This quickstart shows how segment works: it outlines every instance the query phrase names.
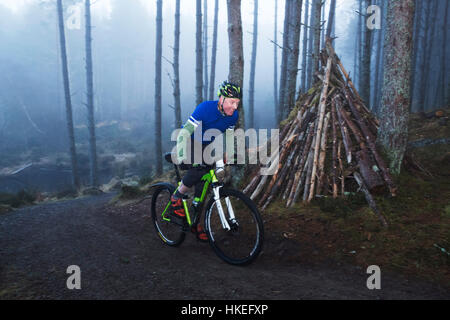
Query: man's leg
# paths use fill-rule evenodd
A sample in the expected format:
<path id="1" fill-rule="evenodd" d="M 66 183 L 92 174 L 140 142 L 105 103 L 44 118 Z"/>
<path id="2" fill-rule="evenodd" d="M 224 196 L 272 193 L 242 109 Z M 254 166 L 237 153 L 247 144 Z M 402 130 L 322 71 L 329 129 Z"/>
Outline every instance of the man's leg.
<path id="1" fill-rule="evenodd" d="M 201 181 L 201 178 L 206 174 L 208 170 L 204 168 L 198 167 L 192 167 L 187 173 L 183 179 L 181 184 L 176 193 L 172 196 L 171 200 L 173 209 L 175 214 L 180 217 L 185 217 L 186 215 L 183 205 L 183 200 L 182 200 L 192 187 Z M 198 225 L 195 229 L 193 228 L 192 232 L 196 233 L 198 239 L 202 241 L 208 241 L 207 236 L 202 226 Z"/>
<path id="2" fill-rule="evenodd" d="M 186 174 L 182 180 L 182 182 L 176 193 L 172 196 L 171 200 L 174 213 L 180 217 L 185 217 L 185 211 L 183 205 L 182 200 L 193 186 L 199 182 L 200 182 L 203 175 L 208 171 L 204 168 L 200 167 L 191 167 Z"/>

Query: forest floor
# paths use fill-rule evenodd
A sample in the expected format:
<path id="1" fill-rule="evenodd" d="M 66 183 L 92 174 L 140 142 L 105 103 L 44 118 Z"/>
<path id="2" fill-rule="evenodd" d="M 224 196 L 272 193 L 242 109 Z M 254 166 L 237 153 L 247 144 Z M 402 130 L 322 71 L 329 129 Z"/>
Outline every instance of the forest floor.
<path id="1" fill-rule="evenodd" d="M 202 244 L 190 236 L 179 249 L 168 248 L 158 238 L 150 221 L 148 200 L 136 205 L 136 198 L 123 200 L 112 194 L 42 204 L 0 214 L 0 299 L 302 299 L 450 299 L 450 146 L 446 144 L 435 144 L 409 150 L 433 176 L 405 170 L 397 180 L 400 192 L 396 198 L 377 197 L 377 203 L 389 222 L 389 227 L 385 229 L 360 196 L 336 201 L 319 201 L 307 206 L 302 204 L 286 209 L 281 202 L 274 202 L 263 214 L 266 238 L 262 254 L 251 266 L 244 268 L 231 267 L 219 260 L 208 245 Z M 448 125 L 439 124 L 442 118 L 427 118 L 414 114 L 411 119 L 410 141 L 450 137 Z M 79 265 L 82 271 L 82 290 L 72 291 L 66 288 L 67 266 Z M 382 270 L 382 290 L 368 290 L 366 268 L 377 264 Z"/>
<path id="2" fill-rule="evenodd" d="M 409 139 L 412 144 L 416 142 L 425 142 L 423 146 L 408 149 L 408 151 L 432 176 L 406 169 L 396 178 L 399 192 L 396 198 L 376 197 L 377 204 L 388 221 L 389 227 L 383 228 L 377 217 L 368 206 L 363 196 L 359 195 L 342 200 L 319 200 L 310 205 L 298 204 L 292 208 L 286 209 L 281 201 L 271 204 L 265 214 L 272 229 L 284 237 L 297 241 L 302 248 L 297 255 L 300 260 L 320 262 L 330 259 L 362 267 L 376 264 L 384 270 L 410 275 L 426 280 L 450 286 L 450 129 L 449 124 L 450 108 L 437 115 L 435 113 L 411 115 L 409 129 Z M 441 139 L 447 139 L 447 143 L 427 144 Z"/>
<path id="3" fill-rule="evenodd" d="M 180 248 L 168 248 L 157 236 L 151 221 L 148 200 L 136 205 L 131 204 L 119 206 L 110 204 L 115 194 L 105 194 L 58 202 L 41 204 L 0 215 L 0 299 L 139 299 L 162 300 L 242 300 L 351 299 L 450 299 L 450 288 L 444 285 L 435 284 L 416 277 L 381 269 L 381 290 L 369 290 L 366 284 L 369 276 L 366 272 L 367 266 L 361 267 L 327 258 L 318 263 L 310 259 L 309 248 L 316 246 L 319 254 L 323 254 L 320 243 L 313 235 L 304 243 L 284 236 L 286 223 L 280 230 L 272 217 L 265 216 L 266 237 L 263 252 L 252 265 L 245 267 L 233 267 L 220 260 L 214 253 L 208 244 L 200 243 L 192 236 L 188 236 Z M 81 271 L 81 290 L 68 290 L 66 284 L 68 279 L 67 268 L 73 265 L 79 266 Z M 289 223 L 293 220 L 302 221 L 292 215 L 281 220 Z M 318 224 L 306 221 L 307 225 Z"/>

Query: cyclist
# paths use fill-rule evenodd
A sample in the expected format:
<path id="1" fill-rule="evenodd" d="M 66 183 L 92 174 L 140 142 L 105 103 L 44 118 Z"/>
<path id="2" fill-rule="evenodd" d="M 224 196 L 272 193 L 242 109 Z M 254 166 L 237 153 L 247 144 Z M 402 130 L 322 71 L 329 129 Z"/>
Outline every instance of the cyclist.
<path id="1" fill-rule="evenodd" d="M 210 170 L 201 165 L 205 164 L 201 156 L 202 163 L 194 164 L 194 156 L 195 144 L 199 145 L 203 156 L 203 150 L 213 141 L 205 141 L 203 137 L 205 132 L 210 129 L 216 129 L 223 133 L 227 130 L 233 130 L 239 119 L 239 114 L 237 110 L 242 97 L 241 88 L 237 85 L 226 81 L 221 84 L 218 93 L 219 101 L 206 101 L 197 106 L 194 112 L 184 126 L 177 138 L 177 159 L 178 163 L 186 163 L 184 167 L 189 169 L 183 178 L 182 182 L 177 191 L 171 198 L 171 203 L 174 213 L 177 217 L 185 219 L 186 215 L 183 205 L 183 199 L 191 188 L 201 182 L 201 178 Z M 191 231 L 195 233 L 200 241 L 208 241 L 207 236 L 202 226 L 199 225 Z M 192 138 L 198 136 L 193 134 L 200 125 L 202 129 L 201 136 L 202 141 L 198 141 Z M 191 148 L 192 152 L 189 155 L 182 146 L 186 146 L 187 139 L 191 139 Z"/>

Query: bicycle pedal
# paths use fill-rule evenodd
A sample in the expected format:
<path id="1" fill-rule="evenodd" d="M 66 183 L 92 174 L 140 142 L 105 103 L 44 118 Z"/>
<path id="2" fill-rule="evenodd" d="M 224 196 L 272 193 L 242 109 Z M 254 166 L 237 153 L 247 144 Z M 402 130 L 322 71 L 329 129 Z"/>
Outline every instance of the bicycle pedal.
<path id="1" fill-rule="evenodd" d="M 173 213 L 170 213 L 170 222 L 175 224 L 179 226 L 184 228 L 185 224 L 187 224 L 186 219 L 185 217 L 181 217 Z"/>

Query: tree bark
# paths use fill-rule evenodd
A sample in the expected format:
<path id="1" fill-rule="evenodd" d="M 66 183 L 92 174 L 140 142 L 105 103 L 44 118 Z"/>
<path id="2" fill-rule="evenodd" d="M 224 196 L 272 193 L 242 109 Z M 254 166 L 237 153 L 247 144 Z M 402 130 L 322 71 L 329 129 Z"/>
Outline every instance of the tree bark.
<path id="1" fill-rule="evenodd" d="M 319 72 L 320 64 L 319 53 L 320 55 L 320 46 L 321 24 L 321 16 L 322 0 L 315 0 L 314 9 L 315 18 L 314 33 L 315 33 L 314 40 L 313 62 L 313 69 L 312 80 L 314 83 L 314 77 L 317 72 Z"/>
<path id="2" fill-rule="evenodd" d="M 361 80 L 359 89 L 361 97 L 368 108 L 371 109 L 370 107 L 371 99 L 370 101 L 371 85 L 371 65 L 372 43 L 372 32 L 364 22 L 363 26 L 364 32 L 364 38 L 362 55 L 362 59 Z M 367 8 L 372 4 L 372 0 L 366 0 L 364 7 L 364 16 L 367 20 Z"/>
<path id="3" fill-rule="evenodd" d="M 433 107 L 430 100 L 430 93 L 436 83 L 433 78 L 434 73 L 429 71 L 433 68 L 433 63 L 435 56 L 433 55 L 433 51 L 435 43 L 436 37 L 436 30 L 437 30 L 436 26 L 438 23 L 438 19 L 437 21 L 439 3 L 437 1 L 433 1 L 433 8 L 432 15 L 430 19 L 430 23 L 432 24 L 429 42 L 427 45 L 427 51 L 425 61 L 425 71 L 424 76 L 425 82 L 425 86 L 423 89 L 424 95 L 423 102 L 424 106 L 424 110 L 428 110 Z"/>
<path id="4" fill-rule="evenodd" d="M 301 79 L 301 83 L 302 93 L 305 93 L 307 89 L 306 77 L 307 67 L 307 61 L 308 43 L 309 15 L 309 1 L 311 0 L 305 0 L 305 13 L 304 20 L 303 39 L 302 58 Z"/>
<path id="5" fill-rule="evenodd" d="M 398 1 L 390 1 L 388 5 L 387 28 L 385 42 L 385 50 L 384 59 L 385 67 L 383 95 L 380 114 L 380 126 L 378 134 L 378 142 L 384 150 L 389 161 L 391 173 L 396 174 L 400 173 L 402 161 L 406 150 L 408 139 L 408 125 L 410 98 L 410 79 L 412 52 L 412 38 L 415 0 L 400 0 Z"/>
<path id="6" fill-rule="evenodd" d="M 336 0 L 331 0 L 330 7 L 328 22 L 326 36 L 327 38 L 331 38 L 332 34 L 333 27 L 335 19 L 336 4 Z"/>
<path id="7" fill-rule="evenodd" d="M 299 57 L 299 47 L 301 26 L 302 4 L 302 0 L 294 0 L 292 4 L 291 11 L 291 18 L 289 36 L 289 45 L 290 49 L 288 57 L 287 79 L 286 84 L 286 92 L 285 105 L 283 109 L 283 118 L 287 118 L 291 110 L 295 105 L 297 82 L 298 71 Z"/>
<path id="8" fill-rule="evenodd" d="M 278 43 L 277 45 L 278 37 L 278 0 L 275 0 L 275 4 L 274 25 L 274 100 L 275 112 L 275 116 L 278 117 L 278 104 L 279 106 L 278 97 Z"/>
<path id="9" fill-rule="evenodd" d="M 215 0 L 214 23 L 213 36 L 212 45 L 211 66 L 210 80 L 209 87 L 209 100 L 214 100 L 215 80 L 216 67 L 217 47 L 218 25 L 219 0 Z"/>
<path id="10" fill-rule="evenodd" d="M 311 2 L 309 26 L 308 53 L 309 57 L 308 55 L 307 77 L 307 86 L 306 90 L 307 90 L 312 87 L 313 83 L 313 60 L 314 51 L 313 46 L 314 48 L 315 26 L 315 19 L 316 15 L 315 12 L 316 2 L 321 0 L 309 0 L 313 2 Z"/>
<path id="11" fill-rule="evenodd" d="M 241 10 L 241 0 L 227 0 L 228 10 L 228 28 L 230 57 L 229 72 L 229 81 L 240 86 L 242 92 L 246 92 L 243 90 L 244 68 L 243 41 Z M 239 110 L 239 117 L 238 128 L 245 129 L 245 115 L 242 100 Z"/>
<path id="12" fill-rule="evenodd" d="M 289 32 L 290 30 L 289 25 L 291 13 L 291 5 L 293 0 L 286 0 L 285 5 L 284 29 L 283 34 L 283 40 L 282 57 L 281 66 L 280 81 L 279 100 L 278 111 L 278 115 L 277 119 L 279 124 L 283 119 L 283 112 L 285 103 L 286 93 L 286 83 L 288 68 L 289 43 Z"/>
<path id="13" fill-rule="evenodd" d="M 249 104 L 248 108 L 249 112 L 249 125 L 248 123 L 249 128 L 254 128 L 255 124 L 254 113 L 254 105 L 255 85 L 256 63 L 257 50 L 258 28 L 258 0 L 254 0 L 254 9 L 253 38 L 252 47 L 251 66 L 249 84 Z"/>
<path id="14" fill-rule="evenodd" d="M 94 101 L 93 78 L 92 46 L 92 39 L 91 32 L 92 28 L 91 23 L 91 7 L 90 0 L 85 0 L 85 18 L 86 28 L 85 32 L 86 54 L 86 71 L 87 105 L 89 139 L 90 161 L 90 174 L 91 184 L 94 188 L 98 186 L 98 176 L 97 161 L 96 140 L 95 128 L 94 109 Z"/>
<path id="15" fill-rule="evenodd" d="M 174 89 L 175 111 L 175 128 L 181 128 L 182 124 L 181 113 L 181 108 L 180 85 L 179 61 L 180 41 L 180 0 L 176 0 L 175 19 L 174 44 L 173 53 L 174 51 L 174 59 L 173 63 L 174 71 Z"/>
<path id="16" fill-rule="evenodd" d="M 196 0 L 196 105 L 202 104 L 203 100 L 203 59 L 202 36 L 202 0 Z"/>
<path id="17" fill-rule="evenodd" d="M 162 174 L 163 170 L 162 157 L 162 106 L 161 95 L 162 87 L 161 89 L 162 71 L 162 10 L 163 4 L 162 0 L 157 0 L 156 30 L 156 37 L 155 68 L 155 138 L 156 170 L 156 174 Z"/>
<path id="18" fill-rule="evenodd" d="M 203 10 L 203 55 L 204 61 L 203 59 L 204 81 L 203 96 L 206 100 L 207 95 L 208 97 L 209 88 L 208 79 L 209 81 L 208 70 L 208 9 L 207 0 L 203 0 L 203 5 L 204 3 Z"/>
<path id="19" fill-rule="evenodd" d="M 78 173 L 78 169 L 76 151 L 75 137 L 74 133 L 73 120 L 72 105 L 70 83 L 69 77 L 68 64 L 65 33 L 62 0 L 57 0 L 57 8 L 59 28 L 60 46 L 61 54 L 62 70 L 64 86 L 66 109 L 66 120 L 68 133 L 69 143 L 69 151 L 71 159 L 72 177 L 72 182 L 74 187 L 78 190 L 80 187 L 80 182 Z"/>

